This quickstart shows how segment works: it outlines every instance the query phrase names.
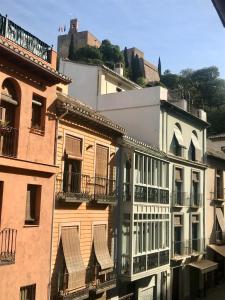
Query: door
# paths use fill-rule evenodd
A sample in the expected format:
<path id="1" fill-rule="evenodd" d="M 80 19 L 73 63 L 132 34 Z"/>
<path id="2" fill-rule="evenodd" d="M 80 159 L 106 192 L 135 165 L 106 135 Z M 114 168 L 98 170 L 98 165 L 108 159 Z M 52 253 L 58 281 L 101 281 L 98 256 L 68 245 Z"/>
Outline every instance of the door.
<path id="1" fill-rule="evenodd" d="M 83 189 L 82 183 L 81 166 L 81 162 L 80 160 L 70 159 L 66 159 L 65 162 L 64 171 L 63 188 L 64 192 L 73 193 L 78 193 L 82 192 L 82 187 Z"/>

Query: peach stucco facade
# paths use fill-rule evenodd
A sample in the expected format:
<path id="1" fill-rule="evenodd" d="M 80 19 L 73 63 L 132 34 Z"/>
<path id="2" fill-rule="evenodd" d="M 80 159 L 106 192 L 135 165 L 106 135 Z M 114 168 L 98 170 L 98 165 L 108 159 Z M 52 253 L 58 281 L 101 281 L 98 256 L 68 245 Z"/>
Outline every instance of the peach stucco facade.
<path id="1" fill-rule="evenodd" d="M 0 109 L 4 103 L 6 110 L 10 107 L 13 112 L 9 118 L 13 116 L 13 120 L 8 121 L 0 129 L 0 232 L 1 238 L 6 228 L 13 229 L 16 235 L 14 249 L 15 261 L 8 262 L 5 257 L 11 253 L 1 253 L 0 262 L 0 299 L 21 300 L 21 288 L 23 288 L 23 297 L 26 297 L 26 286 L 35 285 L 36 300 L 47 300 L 49 296 L 50 276 L 50 261 L 52 212 L 54 197 L 55 174 L 58 170 L 54 163 L 55 121 L 48 111 L 56 96 L 56 86 L 60 81 L 60 75 L 55 73 L 56 63 L 56 53 L 51 50 L 51 63 L 47 62 L 0 35 Z M 36 222 L 26 222 L 28 185 L 38 187 L 40 191 L 38 198 L 39 205 L 35 204 L 35 212 L 38 216 Z M 42 130 L 32 128 L 33 96 L 38 95 L 43 101 L 44 110 L 40 112 L 43 126 Z M 16 96 L 8 93 L 12 88 Z M 36 212 L 37 206 L 40 211 Z M 62 77 L 62 82 L 66 83 Z"/>

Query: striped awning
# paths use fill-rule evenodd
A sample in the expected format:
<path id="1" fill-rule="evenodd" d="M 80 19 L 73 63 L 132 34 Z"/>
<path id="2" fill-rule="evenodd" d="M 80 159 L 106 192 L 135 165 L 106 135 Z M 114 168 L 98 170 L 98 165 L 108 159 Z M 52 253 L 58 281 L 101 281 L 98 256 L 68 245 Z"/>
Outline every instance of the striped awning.
<path id="1" fill-rule="evenodd" d="M 176 127 L 174 129 L 174 134 L 176 138 L 179 145 L 179 146 L 184 147 L 185 147 L 185 146 L 182 134 L 180 130 Z"/>
<path id="2" fill-rule="evenodd" d="M 80 244 L 78 232 L 78 228 L 76 227 L 63 227 L 61 231 L 61 236 L 64 255 L 67 269 L 68 273 L 68 290 L 70 290 L 85 286 L 85 268 L 81 254 L 80 248 Z"/>
<path id="3" fill-rule="evenodd" d="M 109 251 L 107 244 L 106 233 L 106 225 L 95 225 L 94 228 L 94 236 L 93 234 L 94 242 L 94 246 L 95 254 L 99 264 L 100 264 L 102 270 L 108 269 L 113 267 L 113 262 L 110 256 Z"/>

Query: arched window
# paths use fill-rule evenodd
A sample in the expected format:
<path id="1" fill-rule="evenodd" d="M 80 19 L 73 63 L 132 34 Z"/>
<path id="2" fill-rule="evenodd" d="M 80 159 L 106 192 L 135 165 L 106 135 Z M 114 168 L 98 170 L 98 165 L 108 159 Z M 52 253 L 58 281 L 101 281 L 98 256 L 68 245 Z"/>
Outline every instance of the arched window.
<path id="1" fill-rule="evenodd" d="M 20 95 L 20 90 L 19 86 L 15 80 L 11 78 L 8 78 L 3 81 L 1 88 L 0 101 L 0 140 L 0 155 L 14 157 L 17 155 L 17 151 L 18 131 L 17 129 L 19 124 L 19 119 L 17 115 L 18 114 L 18 110 Z"/>
<path id="2" fill-rule="evenodd" d="M 15 83 L 13 79 L 9 78 L 8 78 L 6 79 L 5 79 L 2 85 L 1 97 L 0 108 L 1 106 L 4 110 L 4 120 L 3 120 L 7 126 L 14 127 L 16 126 L 16 116 L 17 110 L 19 103 L 19 97 L 20 97 L 18 88 L 17 83 Z"/>
<path id="3" fill-rule="evenodd" d="M 183 150 L 185 147 L 183 139 L 181 127 L 179 123 L 176 123 L 174 127 L 173 137 L 172 140 L 170 148 L 170 152 L 177 156 L 183 156 Z"/>
<path id="4" fill-rule="evenodd" d="M 201 159 L 201 148 L 199 143 L 197 134 L 195 130 L 193 132 L 192 130 L 191 138 L 191 142 L 189 148 L 189 159 L 193 161 L 200 161 Z"/>

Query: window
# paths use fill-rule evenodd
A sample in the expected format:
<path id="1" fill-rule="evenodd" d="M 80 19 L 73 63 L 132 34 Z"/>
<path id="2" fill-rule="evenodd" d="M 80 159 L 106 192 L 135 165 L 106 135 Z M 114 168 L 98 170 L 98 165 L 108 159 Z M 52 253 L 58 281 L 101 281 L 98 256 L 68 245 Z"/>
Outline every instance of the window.
<path id="1" fill-rule="evenodd" d="M 191 205 L 194 206 L 200 206 L 200 199 L 201 201 L 200 193 L 199 189 L 200 189 L 199 179 L 200 175 L 199 172 L 192 172 L 192 185 L 191 202 L 192 200 Z"/>
<path id="2" fill-rule="evenodd" d="M 39 131 L 44 132 L 45 120 L 45 99 L 42 97 L 34 94 L 33 96 L 32 103 L 32 112 L 31 125 L 31 129 Z"/>
<path id="3" fill-rule="evenodd" d="M 27 189 L 26 209 L 25 222 L 26 225 L 38 225 L 39 223 L 40 216 L 40 212 L 41 192 L 41 186 L 38 185 L 28 184 Z"/>
<path id="4" fill-rule="evenodd" d="M 184 205 L 183 192 L 183 169 L 179 168 L 175 168 L 175 182 L 174 199 L 174 204 L 176 205 L 180 205 L 180 206 Z"/>
<path id="5" fill-rule="evenodd" d="M 177 156 L 183 156 L 183 150 L 185 147 L 182 134 L 181 128 L 179 124 L 175 124 L 174 130 L 174 134 L 172 140 L 170 148 L 170 152 Z"/>
<path id="6" fill-rule="evenodd" d="M 216 198 L 219 199 L 223 199 L 224 197 L 224 193 L 223 178 L 223 170 L 217 169 L 216 172 L 216 187 L 215 185 L 216 193 Z"/>
<path id="7" fill-rule="evenodd" d="M 32 284 L 34 285 L 25 286 L 20 288 L 20 300 L 35 300 L 36 292 L 36 284 Z"/>
<path id="8" fill-rule="evenodd" d="M 200 246 L 199 231 L 199 215 L 197 214 L 192 214 L 191 217 L 192 234 L 192 252 L 195 251 L 200 251 L 200 247 L 201 245 Z"/>
<path id="9" fill-rule="evenodd" d="M 193 161 L 201 161 L 201 147 L 200 147 L 196 131 L 193 131 L 191 137 L 191 141 L 189 149 L 189 159 Z"/>

